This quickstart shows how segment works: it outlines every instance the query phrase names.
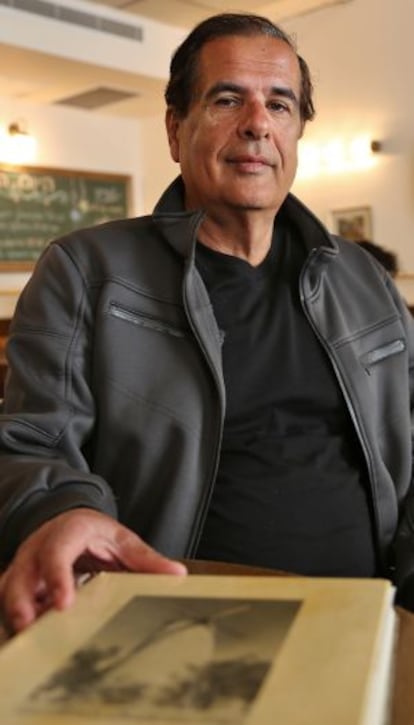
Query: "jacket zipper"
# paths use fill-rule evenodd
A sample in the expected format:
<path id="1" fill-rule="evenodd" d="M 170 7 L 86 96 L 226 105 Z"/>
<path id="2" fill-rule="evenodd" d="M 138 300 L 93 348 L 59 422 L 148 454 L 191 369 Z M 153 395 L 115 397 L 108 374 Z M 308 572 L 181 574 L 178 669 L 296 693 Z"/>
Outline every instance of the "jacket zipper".
<path id="1" fill-rule="evenodd" d="M 222 415 L 220 391 L 220 381 L 215 368 L 211 363 L 203 342 L 199 334 L 197 326 L 193 320 L 191 312 L 191 305 L 189 304 L 187 292 L 187 278 L 192 270 L 187 270 L 184 280 L 184 291 L 183 295 L 184 307 L 190 327 L 196 339 L 200 349 L 216 383 L 216 389 L 219 400 L 219 414 L 217 417 L 219 421 L 215 442 L 213 454 L 213 459 L 214 463 L 208 484 L 204 500 L 201 503 L 198 517 L 193 526 L 191 535 L 187 548 L 186 554 L 189 558 L 196 553 L 210 502 L 219 465 L 219 456 L 224 424 L 224 416 Z M 191 266 L 195 267 L 193 261 Z"/>

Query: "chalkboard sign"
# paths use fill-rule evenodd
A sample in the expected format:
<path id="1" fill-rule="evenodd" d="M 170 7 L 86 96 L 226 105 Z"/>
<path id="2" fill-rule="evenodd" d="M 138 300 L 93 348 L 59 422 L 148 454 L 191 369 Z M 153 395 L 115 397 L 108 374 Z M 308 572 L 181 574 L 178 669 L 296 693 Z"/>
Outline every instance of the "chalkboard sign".
<path id="1" fill-rule="evenodd" d="M 129 210 L 130 176 L 111 175 L 78 171 L 33 167 L 0 166 L 0 270 L 24 270 L 31 269 L 44 248 L 52 240 L 72 230 L 127 216 Z"/>

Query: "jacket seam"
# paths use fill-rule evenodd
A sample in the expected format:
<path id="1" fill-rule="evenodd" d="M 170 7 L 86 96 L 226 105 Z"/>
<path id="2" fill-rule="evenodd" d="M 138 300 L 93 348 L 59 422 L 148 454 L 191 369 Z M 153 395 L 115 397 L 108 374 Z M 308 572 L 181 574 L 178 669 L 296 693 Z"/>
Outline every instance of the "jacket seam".
<path id="1" fill-rule="evenodd" d="M 169 417 L 170 419 L 175 421 L 185 428 L 191 435 L 200 439 L 202 433 L 201 429 L 197 429 L 193 426 L 188 426 L 169 408 L 150 401 L 146 398 L 136 393 L 132 393 L 129 389 L 120 385 L 117 379 L 112 377 L 108 377 L 107 380 L 111 382 L 112 386 L 116 389 L 121 391 L 125 394 L 127 394 L 130 399 L 137 400 L 152 410 L 161 412 Z"/>
<path id="2" fill-rule="evenodd" d="M 60 339 L 66 339 L 68 343 L 66 350 L 62 369 L 63 371 L 63 388 L 62 395 L 66 405 L 67 417 L 58 433 L 53 437 L 43 429 L 39 429 L 35 426 L 33 429 L 43 433 L 43 436 L 51 441 L 51 447 L 55 447 L 64 435 L 73 417 L 74 411 L 73 405 L 70 403 L 71 397 L 71 387 L 73 375 L 73 354 L 79 335 L 79 329 L 80 321 L 84 315 L 85 307 L 85 298 L 89 297 L 88 293 L 89 289 L 84 276 L 71 255 L 61 245 L 57 244 L 58 248 L 62 251 L 69 260 L 76 271 L 82 283 L 82 291 L 77 308 L 76 320 L 70 335 L 62 335 Z M 59 338 L 59 333 L 56 333 L 56 337 Z M 23 421 L 17 421 L 22 425 Z M 27 425 L 27 421 L 23 424 Z"/>
<path id="3" fill-rule="evenodd" d="M 69 258 L 76 269 L 83 282 L 85 289 L 98 289 L 110 283 L 118 284 L 124 288 L 146 297 L 170 304 L 182 308 L 182 304 L 178 303 L 177 300 L 164 295 L 154 295 L 151 289 L 143 286 L 130 283 L 124 278 L 119 275 L 105 275 L 98 278 L 86 278 L 78 264 L 78 261 L 75 254 L 72 253 L 72 250 L 59 242 L 54 242 Z"/>
<path id="4" fill-rule="evenodd" d="M 48 440 L 53 443 L 58 442 L 61 437 L 62 433 L 60 431 L 57 435 L 52 435 L 42 428 L 19 418 L 9 414 L 7 418 L 15 423 L 20 428 L 34 431 L 40 434 L 43 438 Z M 63 432 L 66 428 L 66 422 L 63 430 Z M 68 414 L 68 418 L 70 417 Z"/>

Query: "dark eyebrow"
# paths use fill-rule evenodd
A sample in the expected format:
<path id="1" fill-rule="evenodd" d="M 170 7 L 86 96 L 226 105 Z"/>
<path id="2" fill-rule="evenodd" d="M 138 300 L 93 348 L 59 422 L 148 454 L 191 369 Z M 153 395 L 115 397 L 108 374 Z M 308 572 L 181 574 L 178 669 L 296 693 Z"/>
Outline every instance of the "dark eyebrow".
<path id="1" fill-rule="evenodd" d="M 284 87 L 275 86 L 270 90 L 272 90 L 271 95 L 284 97 L 290 100 L 297 106 L 300 104 L 295 94 L 292 89 Z"/>
<path id="2" fill-rule="evenodd" d="M 205 98 L 209 100 L 218 94 L 222 92 L 231 92 L 241 94 L 243 93 L 243 87 L 237 84 L 231 82 L 221 81 L 214 84 L 207 92 Z"/>
<path id="3" fill-rule="evenodd" d="M 232 82 L 220 81 L 213 85 L 208 91 L 206 95 L 206 100 L 209 100 L 221 92 L 231 92 L 243 95 L 245 92 L 245 88 L 238 84 Z M 271 87 L 271 95 L 286 98 L 292 101 L 297 106 L 300 104 L 295 94 L 292 89 L 286 87 L 276 86 Z"/>

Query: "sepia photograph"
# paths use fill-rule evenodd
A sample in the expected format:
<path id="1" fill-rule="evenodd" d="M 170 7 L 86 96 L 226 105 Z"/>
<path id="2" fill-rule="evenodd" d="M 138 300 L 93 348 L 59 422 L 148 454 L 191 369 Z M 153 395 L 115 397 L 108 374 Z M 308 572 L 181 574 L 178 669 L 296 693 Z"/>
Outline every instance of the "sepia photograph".
<path id="1" fill-rule="evenodd" d="M 32 693 L 22 709 L 29 712 L 65 714 L 91 719 L 112 716 L 140 721 L 204 723 L 231 723 L 240 725 L 255 700 L 300 606 L 300 601 L 274 601 L 141 597 L 135 597 L 110 621 L 45 682 Z"/>

